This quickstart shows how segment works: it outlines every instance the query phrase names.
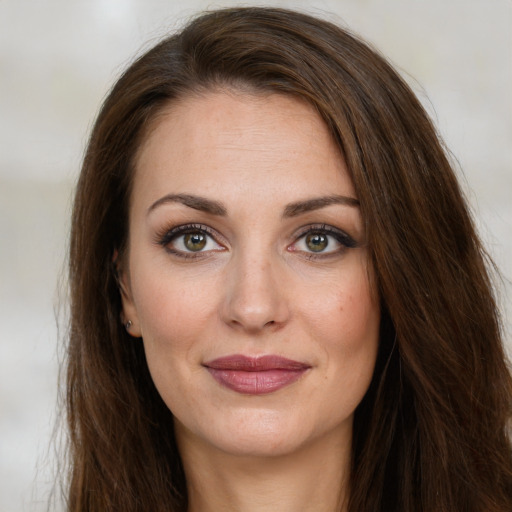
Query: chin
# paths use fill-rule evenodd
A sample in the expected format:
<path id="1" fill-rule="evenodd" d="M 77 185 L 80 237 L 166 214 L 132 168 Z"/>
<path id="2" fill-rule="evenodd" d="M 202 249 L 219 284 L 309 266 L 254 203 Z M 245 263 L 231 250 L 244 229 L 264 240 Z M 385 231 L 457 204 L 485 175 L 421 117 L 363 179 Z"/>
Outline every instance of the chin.
<path id="1" fill-rule="evenodd" d="M 178 443 L 186 438 L 193 442 L 200 440 L 211 448 L 233 456 L 242 457 L 279 457 L 297 453 L 320 441 L 323 437 L 327 438 L 342 433 L 339 425 L 330 427 L 324 423 L 324 428 L 319 429 L 308 422 L 308 418 L 297 418 L 292 414 L 266 410 L 247 410 L 233 416 L 225 415 L 222 422 L 214 421 L 201 425 L 196 431 L 192 432 L 182 425 L 176 429 Z M 351 427 L 351 418 L 345 423 Z"/>
<path id="2" fill-rule="evenodd" d="M 262 457 L 274 457 L 287 455 L 300 449 L 304 441 L 297 438 L 296 432 L 291 433 L 269 428 L 268 432 L 264 430 L 256 431 L 251 430 L 240 432 L 225 439 L 219 439 L 219 448 L 228 453 L 239 456 Z"/>

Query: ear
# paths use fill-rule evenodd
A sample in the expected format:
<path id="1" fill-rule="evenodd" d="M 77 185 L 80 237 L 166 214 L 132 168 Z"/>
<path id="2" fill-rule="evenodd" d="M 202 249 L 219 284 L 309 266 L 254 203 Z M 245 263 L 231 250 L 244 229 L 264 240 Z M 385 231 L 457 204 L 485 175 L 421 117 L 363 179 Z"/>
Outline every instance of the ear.
<path id="1" fill-rule="evenodd" d="M 126 268 L 126 265 L 122 264 L 119 254 L 117 248 L 114 252 L 112 260 L 115 270 L 116 278 L 122 301 L 122 310 L 120 320 L 130 336 L 141 338 L 142 334 L 140 324 L 132 293 L 129 273 Z"/>

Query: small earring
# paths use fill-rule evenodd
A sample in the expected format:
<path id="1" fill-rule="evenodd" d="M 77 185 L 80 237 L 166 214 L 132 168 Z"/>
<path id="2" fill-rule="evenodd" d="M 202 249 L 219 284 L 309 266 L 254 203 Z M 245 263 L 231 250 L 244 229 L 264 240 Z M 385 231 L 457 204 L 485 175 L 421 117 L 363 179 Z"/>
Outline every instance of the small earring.
<path id="1" fill-rule="evenodd" d="M 125 328 L 128 332 L 129 330 L 133 324 L 131 320 L 128 320 L 125 324 Z"/>

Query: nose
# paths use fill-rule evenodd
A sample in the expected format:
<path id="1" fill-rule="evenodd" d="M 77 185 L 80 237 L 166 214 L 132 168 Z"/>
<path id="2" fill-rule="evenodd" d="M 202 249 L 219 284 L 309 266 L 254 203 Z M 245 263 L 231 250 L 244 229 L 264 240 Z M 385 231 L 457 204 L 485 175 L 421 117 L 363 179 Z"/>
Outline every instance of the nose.
<path id="1" fill-rule="evenodd" d="M 287 298 L 287 291 L 282 268 L 279 267 L 279 262 L 272 262 L 270 258 L 259 257 L 253 254 L 251 258 L 240 255 L 232 261 L 228 273 L 221 314 L 225 323 L 231 327 L 253 333 L 269 329 L 279 329 L 287 322 L 290 316 L 289 304 Z"/>

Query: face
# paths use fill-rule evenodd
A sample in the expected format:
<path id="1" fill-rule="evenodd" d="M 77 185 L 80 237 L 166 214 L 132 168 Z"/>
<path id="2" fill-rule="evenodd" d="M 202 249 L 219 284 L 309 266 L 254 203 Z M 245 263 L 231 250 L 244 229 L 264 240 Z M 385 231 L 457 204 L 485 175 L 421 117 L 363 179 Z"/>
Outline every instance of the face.
<path id="1" fill-rule="evenodd" d="M 322 120 L 310 106 L 285 95 L 254 95 L 232 92 L 212 92 L 199 97 L 190 97 L 172 105 L 155 120 L 138 154 L 131 201 L 128 250 L 122 267 L 123 319 L 133 322 L 129 333 L 142 338 L 149 368 L 157 389 L 174 416 L 177 441 L 216 448 L 228 453 L 252 455 L 284 454 L 327 438 L 350 443 L 353 413 L 369 386 L 376 358 L 380 312 L 370 287 L 364 228 L 354 189 L 345 165 Z"/>

